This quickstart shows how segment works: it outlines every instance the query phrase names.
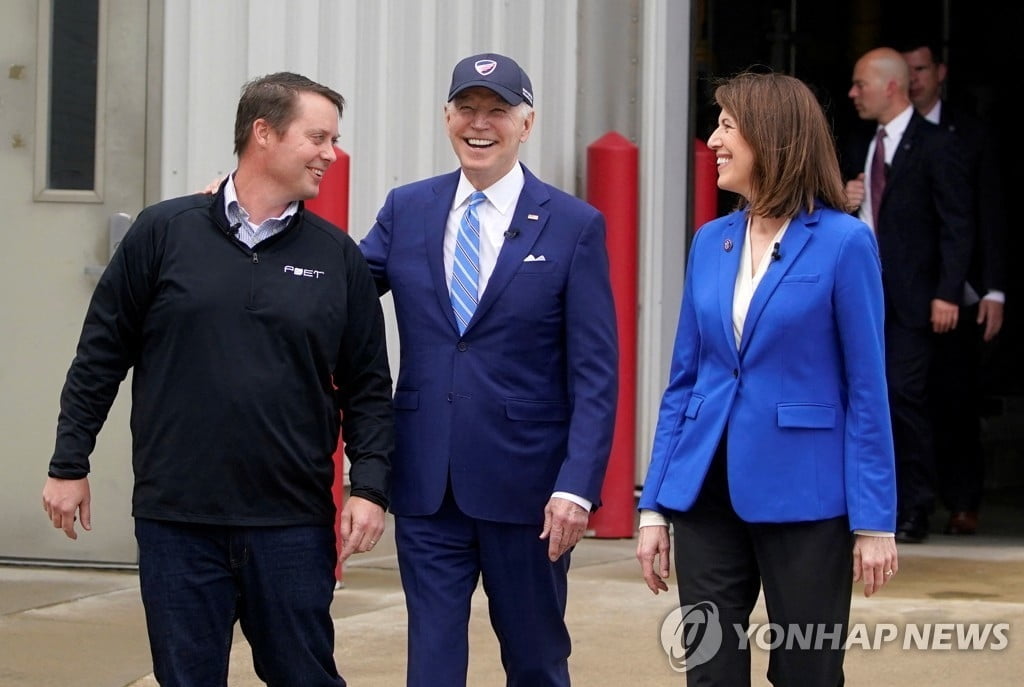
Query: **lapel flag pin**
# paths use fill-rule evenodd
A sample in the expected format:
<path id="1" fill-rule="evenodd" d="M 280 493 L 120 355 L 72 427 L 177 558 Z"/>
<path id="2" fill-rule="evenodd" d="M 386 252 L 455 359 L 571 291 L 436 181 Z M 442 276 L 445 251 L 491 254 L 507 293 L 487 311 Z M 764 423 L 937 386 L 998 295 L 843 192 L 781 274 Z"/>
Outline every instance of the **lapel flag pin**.
<path id="1" fill-rule="evenodd" d="M 528 214 L 527 217 L 528 220 L 539 220 L 539 215 L 535 214 Z"/>
<path id="2" fill-rule="evenodd" d="M 732 250 L 733 246 L 733 241 L 730 239 L 725 239 L 724 244 L 723 242 L 723 247 L 726 252 L 730 252 Z"/>

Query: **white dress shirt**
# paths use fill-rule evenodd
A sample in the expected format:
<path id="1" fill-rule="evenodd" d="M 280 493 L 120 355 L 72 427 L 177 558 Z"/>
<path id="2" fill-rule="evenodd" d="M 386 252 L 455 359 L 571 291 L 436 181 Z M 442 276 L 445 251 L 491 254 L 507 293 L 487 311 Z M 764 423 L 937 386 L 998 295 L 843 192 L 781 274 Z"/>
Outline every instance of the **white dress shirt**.
<path id="1" fill-rule="evenodd" d="M 884 160 L 887 167 L 892 163 L 893 158 L 914 111 L 912 104 L 884 126 L 886 134 L 885 139 L 885 150 Z M 865 165 L 865 177 L 864 181 L 865 187 L 868 191 L 861 205 L 858 217 L 877 232 L 873 219 L 872 204 L 875 199 L 871 198 L 870 190 L 871 186 L 871 163 L 876 145 L 873 137 L 868 149 Z"/>
<path id="2" fill-rule="evenodd" d="M 480 244 L 479 248 L 480 270 L 478 282 L 478 296 L 482 295 L 492 274 L 505 239 L 505 232 L 509 229 L 519 196 L 524 185 L 524 175 L 521 167 L 517 162 L 507 174 L 487 189 L 482 189 L 487 199 L 476 208 L 480 226 Z M 450 290 L 457 236 L 460 222 L 468 206 L 470 196 L 477 190 L 462 172 L 449 214 L 444 237 L 444 264 L 447 283 Z"/>

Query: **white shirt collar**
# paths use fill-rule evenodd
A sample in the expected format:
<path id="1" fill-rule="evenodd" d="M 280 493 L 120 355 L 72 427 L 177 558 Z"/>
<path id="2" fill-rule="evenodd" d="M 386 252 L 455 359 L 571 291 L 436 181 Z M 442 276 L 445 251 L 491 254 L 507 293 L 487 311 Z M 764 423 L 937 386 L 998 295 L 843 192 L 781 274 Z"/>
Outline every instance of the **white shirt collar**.
<path id="1" fill-rule="evenodd" d="M 925 113 L 924 116 L 927 120 L 935 124 L 940 124 L 941 120 L 941 112 L 942 100 L 939 98 L 929 112 Z"/>
<path id="2" fill-rule="evenodd" d="M 521 166 L 517 161 L 508 173 L 489 187 L 483 190 L 490 204 L 503 216 L 513 211 L 525 182 L 525 176 Z M 459 183 L 453 201 L 452 209 L 458 208 L 467 202 L 471 194 L 477 190 L 470 182 L 463 171 L 460 175 Z"/>
<path id="3" fill-rule="evenodd" d="M 908 105 L 907 108 L 889 122 L 884 125 L 886 132 L 886 140 L 898 143 L 902 138 L 903 134 L 908 126 L 914 110 L 913 105 Z"/>

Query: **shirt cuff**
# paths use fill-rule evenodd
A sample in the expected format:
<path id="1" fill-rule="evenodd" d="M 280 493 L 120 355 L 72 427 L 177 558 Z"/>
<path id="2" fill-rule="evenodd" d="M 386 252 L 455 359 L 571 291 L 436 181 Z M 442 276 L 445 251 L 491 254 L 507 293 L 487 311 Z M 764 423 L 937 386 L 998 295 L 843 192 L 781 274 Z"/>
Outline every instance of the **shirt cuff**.
<path id="1" fill-rule="evenodd" d="M 648 509 L 641 509 L 638 528 L 653 526 L 668 526 L 668 521 L 662 514 L 654 510 Z"/>
<path id="2" fill-rule="evenodd" d="M 640 512 L 639 528 L 650 526 L 668 526 L 668 520 L 661 514 L 656 511 L 643 508 Z M 858 535 L 880 537 L 895 537 L 894 533 L 890 532 L 871 530 L 855 530 L 854 534 Z"/>
<path id="3" fill-rule="evenodd" d="M 587 512 L 591 512 L 592 508 L 592 502 L 582 497 L 567 492 L 557 491 L 552 494 L 552 497 L 558 497 L 572 502 L 584 508 Z"/>
<path id="4" fill-rule="evenodd" d="M 1005 304 L 1006 297 L 1005 296 L 1005 292 L 996 290 L 989 290 L 985 295 L 982 300 L 990 300 Z"/>

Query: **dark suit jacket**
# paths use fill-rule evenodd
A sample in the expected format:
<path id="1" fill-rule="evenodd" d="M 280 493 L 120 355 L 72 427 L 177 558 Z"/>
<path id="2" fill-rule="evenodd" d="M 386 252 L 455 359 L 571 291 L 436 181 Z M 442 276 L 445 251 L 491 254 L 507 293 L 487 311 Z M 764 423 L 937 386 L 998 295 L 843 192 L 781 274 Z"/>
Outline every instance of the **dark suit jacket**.
<path id="1" fill-rule="evenodd" d="M 968 164 L 970 177 L 974 183 L 976 232 L 968 280 L 981 298 L 990 290 L 1005 291 L 1007 282 L 1006 263 L 1007 220 L 998 160 L 992 139 L 981 119 L 968 111 L 960 109 L 944 101 L 942 105 L 939 126 L 959 138 Z"/>
<path id="2" fill-rule="evenodd" d="M 888 171 L 876 229 L 882 265 L 887 314 L 907 327 L 928 327 L 930 322 L 931 302 L 935 298 L 961 304 L 973 241 L 973 193 L 966 160 L 955 137 L 914 112 L 899 144 Z M 862 135 L 852 138 L 843 155 L 843 177 L 852 179 L 864 170 L 870 138 Z"/>
<path id="3" fill-rule="evenodd" d="M 392 292 L 400 336 L 401 358 L 395 394 L 396 447 L 392 463 L 391 511 L 400 516 L 431 515 L 440 507 L 449 479 L 459 508 L 470 517 L 508 523 L 537 524 L 543 522 L 543 509 L 553 491 L 566 491 L 598 503 L 611 445 L 617 397 L 617 335 L 606 248 L 604 218 L 595 208 L 537 179 L 524 166 L 525 182 L 510 227 L 519 234 L 506 239 L 479 305 L 464 334 L 460 336 L 451 306 L 443 260 L 444 230 L 459 179 L 458 171 L 391 190 L 370 233 L 360 244 L 381 293 Z"/>

